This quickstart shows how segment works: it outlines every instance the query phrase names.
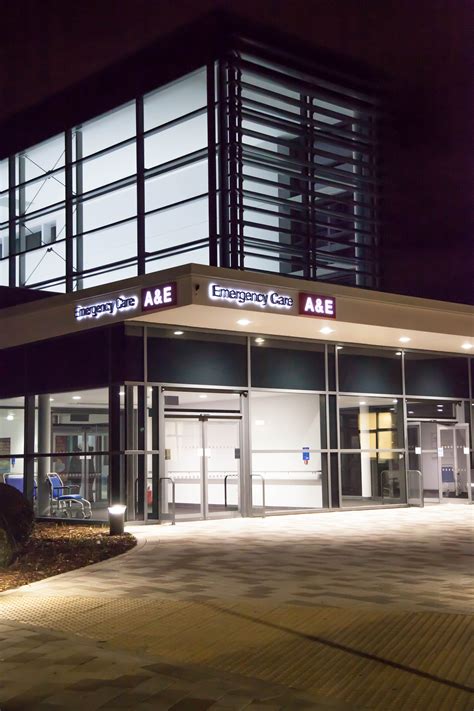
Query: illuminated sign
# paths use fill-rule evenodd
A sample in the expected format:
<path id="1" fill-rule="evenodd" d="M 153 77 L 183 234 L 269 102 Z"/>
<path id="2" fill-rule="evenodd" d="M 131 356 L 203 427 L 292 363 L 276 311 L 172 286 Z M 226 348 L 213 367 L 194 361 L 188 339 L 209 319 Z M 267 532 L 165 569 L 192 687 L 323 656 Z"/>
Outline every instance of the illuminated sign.
<path id="1" fill-rule="evenodd" d="M 331 297 L 300 292 L 299 297 L 299 314 L 302 315 L 315 317 L 336 318 L 336 301 L 334 297 Z"/>
<path id="2" fill-rule="evenodd" d="M 80 321 L 87 319 L 99 319 L 105 316 L 112 317 L 125 312 L 137 309 L 139 304 L 138 296 L 118 296 L 107 299 L 108 300 L 86 305 L 76 305 L 74 310 L 75 320 Z"/>
<path id="3" fill-rule="evenodd" d="M 171 283 L 165 284 L 148 288 L 142 289 L 142 294 L 141 305 L 143 311 L 155 311 L 177 305 L 177 285 L 175 281 Z"/>
<path id="4" fill-rule="evenodd" d="M 214 283 L 210 283 L 208 291 L 209 298 L 214 301 L 221 301 L 238 306 L 257 305 L 265 309 L 291 309 L 294 303 L 294 299 L 291 296 L 272 290 L 265 292 L 248 290 L 241 288 L 225 287 Z"/>

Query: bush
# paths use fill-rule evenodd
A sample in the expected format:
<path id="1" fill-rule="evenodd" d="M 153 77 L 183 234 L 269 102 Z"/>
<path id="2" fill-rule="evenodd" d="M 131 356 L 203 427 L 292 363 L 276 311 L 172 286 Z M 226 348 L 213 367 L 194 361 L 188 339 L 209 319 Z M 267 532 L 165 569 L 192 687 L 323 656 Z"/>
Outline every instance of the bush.
<path id="1" fill-rule="evenodd" d="M 13 487 L 5 484 L 0 483 L 0 528 L 4 529 L 11 543 L 15 546 L 21 545 L 27 541 L 34 527 L 34 514 L 33 507 L 23 494 Z"/>

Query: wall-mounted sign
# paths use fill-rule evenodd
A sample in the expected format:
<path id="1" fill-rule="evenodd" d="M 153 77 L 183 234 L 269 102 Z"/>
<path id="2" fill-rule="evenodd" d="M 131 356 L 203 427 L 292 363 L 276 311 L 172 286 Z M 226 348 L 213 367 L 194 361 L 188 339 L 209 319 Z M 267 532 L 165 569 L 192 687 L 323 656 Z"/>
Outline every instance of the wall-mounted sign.
<path id="1" fill-rule="evenodd" d="M 299 314 L 313 317 L 336 318 L 336 301 L 334 297 L 331 297 L 300 292 L 299 295 Z"/>
<path id="2" fill-rule="evenodd" d="M 141 306 L 143 311 L 156 311 L 164 308 L 168 308 L 177 305 L 177 286 L 176 282 L 172 282 L 156 286 L 142 289 L 141 300 Z"/>
<path id="3" fill-rule="evenodd" d="M 208 289 L 209 298 L 214 301 L 220 301 L 241 307 L 247 305 L 257 305 L 264 309 L 291 309 L 294 303 L 294 299 L 291 296 L 272 290 L 266 292 L 223 286 L 219 284 L 211 283 Z"/>
<path id="4" fill-rule="evenodd" d="M 112 317 L 125 312 L 137 309 L 139 305 L 139 300 L 137 296 L 122 296 L 112 297 L 106 300 L 91 304 L 85 305 L 76 305 L 74 310 L 75 320 L 80 321 L 87 319 L 99 319 L 105 316 Z"/>

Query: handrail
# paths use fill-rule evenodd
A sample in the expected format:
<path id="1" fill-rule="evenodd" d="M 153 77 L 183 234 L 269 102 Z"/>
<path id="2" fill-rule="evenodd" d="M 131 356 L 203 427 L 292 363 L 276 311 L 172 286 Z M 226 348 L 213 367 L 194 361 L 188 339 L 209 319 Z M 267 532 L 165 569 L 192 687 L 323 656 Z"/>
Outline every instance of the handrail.
<path id="1" fill-rule="evenodd" d="M 231 473 L 224 476 L 224 505 L 226 509 L 227 507 L 227 479 L 230 477 L 237 477 L 241 476 L 237 473 Z"/>
<path id="2" fill-rule="evenodd" d="M 415 474 L 417 475 L 419 479 L 420 501 L 420 507 L 424 507 L 424 499 L 423 480 L 423 476 L 421 471 L 419 470 L 407 470 L 407 478 L 408 478 L 410 474 Z M 409 497 L 409 496 L 407 491 L 407 502 Z"/>
<path id="3" fill-rule="evenodd" d="M 159 479 L 160 485 L 161 487 L 161 483 L 167 480 L 171 482 L 172 488 L 172 502 L 173 506 L 172 511 L 172 525 L 175 525 L 176 519 L 176 512 L 175 489 L 175 482 L 171 477 L 167 476 L 165 477 L 160 477 Z"/>
<path id="4" fill-rule="evenodd" d="M 263 509 L 262 517 L 265 517 L 266 513 L 265 498 L 265 481 L 264 477 L 260 474 L 250 474 L 251 478 L 257 477 L 261 479 L 262 483 L 262 511 Z"/>

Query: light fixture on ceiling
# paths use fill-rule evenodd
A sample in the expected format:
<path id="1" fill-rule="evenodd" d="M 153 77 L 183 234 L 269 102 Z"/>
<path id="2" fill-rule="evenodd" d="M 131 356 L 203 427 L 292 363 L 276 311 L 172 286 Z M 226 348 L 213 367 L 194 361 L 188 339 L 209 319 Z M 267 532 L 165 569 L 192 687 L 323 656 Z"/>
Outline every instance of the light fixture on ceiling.
<path id="1" fill-rule="evenodd" d="M 237 320 L 237 324 L 241 326 L 246 326 L 250 324 L 252 322 L 249 320 L 244 318 Z"/>
<path id="2" fill-rule="evenodd" d="M 336 350 L 340 350 L 343 349 L 343 346 L 337 345 L 336 348 Z"/>
<path id="3" fill-rule="evenodd" d="M 320 333 L 325 334 L 329 334 L 333 332 L 335 330 L 328 326 L 324 326 L 324 327 L 320 329 Z"/>
<path id="4" fill-rule="evenodd" d="M 397 399 L 395 398 L 396 399 L 392 399 L 392 401 L 393 403 L 397 403 Z"/>
<path id="5" fill-rule="evenodd" d="M 360 400 L 359 405 L 366 405 L 366 401 L 361 401 Z"/>
<path id="6" fill-rule="evenodd" d="M 413 415 L 414 413 L 414 411 L 410 410 L 408 412 L 409 415 Z"/>
<path id="7" fill-rule="evenodd" d="M 255 423 L 256 426 L 264 426 L 266 421 L 258 419 L 260 420 L 256 420 Z"/>
<path id="8" fill-rule="evenodd" d="M 80 400 L 82 399 L 81 396 L 77 395 L 72 396 L 72 399 L 75 400 Z"/>
<path id="9" fill-rule="evenodd" d="M 399 338 L 399 342 L 403 343 L 407 343 L 411 341 L 411 338 L 406 336 L 403 336 Z"/>
<path id="10" fill-rule="evenodd" d="M 395 355 L 400 356 L 402 355 L 402 352 L 401 351 L 397 351 L 395 354 Z"/>
<path id="11" fill-rule="evenodd" d="M 51 398 L 50 396 L 49 401 L 50 402 L 54 402 L 54 398 Z"/>
<path id="12" fill-rule="evenodd" d="M 263 344 L 265 341 L 265 339 L 261 337 L 257 337 L 256 339 L 255 337 L 255 343 L 259 345 Z"/>
<path id="13" fill-rule="evenodd" d="M 470 349 L 474 348 L 474 345 L 472 343 L 466 342 L 464 343 L 463 343 L 461 347 L 466 350 L 470 350 Z"/>
<path id="14" fill-rule="evenodd" d="M 176 336 L 180 336 L 184 334 L 184 332 L 180 330 L 177 330 L 172 333 Z"/>
<path id="15" fill-rule="evenodd" d="M 11 413 L 10 413 L 6 416 L 6 420 L 11 421 L 15 420 L 14 419 L 14 415 Z"/>
<path id="16" fill-rule="evenodd" d="M 199 397 L 201 399 L 205 399 L 207 398 L 207 394 L 200 394 Z"/>

